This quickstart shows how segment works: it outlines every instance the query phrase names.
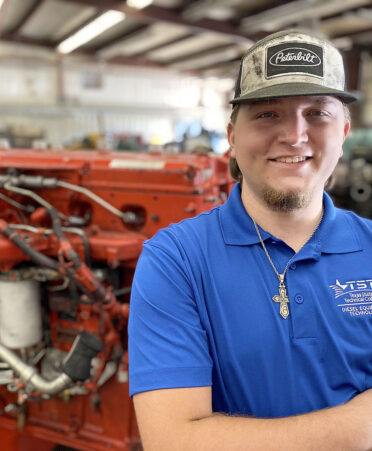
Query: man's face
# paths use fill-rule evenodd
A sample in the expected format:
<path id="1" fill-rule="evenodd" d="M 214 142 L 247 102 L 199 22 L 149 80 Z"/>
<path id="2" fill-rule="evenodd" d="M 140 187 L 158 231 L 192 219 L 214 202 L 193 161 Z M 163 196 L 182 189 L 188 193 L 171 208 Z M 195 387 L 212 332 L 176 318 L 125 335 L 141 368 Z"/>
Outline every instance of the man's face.
<path id="1" fill-rule="evenodd" d="M 345 121 L 343 105 L 339 99 L 329 96 L 302 96 L 245 104 L 240 105 L 235 124 L 230 123 L 228 127 L 228 136 L 232 157 L 236 159 L 243 176 L 243 191 L 275 209 L 282 209 L 274 203 L 283 197 L 294 199 L 293 208 L 287 208 L 289 210 L 306 206 L 316 194 L 320 195 L 326 182 L 332 173 L 342 153 L 342 145 L 350 127 L 350 123 Z"/>

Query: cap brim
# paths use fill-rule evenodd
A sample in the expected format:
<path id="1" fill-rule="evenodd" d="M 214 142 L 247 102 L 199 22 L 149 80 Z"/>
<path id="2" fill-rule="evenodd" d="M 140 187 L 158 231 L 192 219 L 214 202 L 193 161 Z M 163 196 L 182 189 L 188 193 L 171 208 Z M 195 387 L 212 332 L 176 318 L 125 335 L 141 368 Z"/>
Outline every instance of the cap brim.
<path id="1" fill-rule="evenodd" d="M 236 104 L 259 100 L 265 100 L 273 98 L 279 98 L 299 96 L 322 95 L 329 95 L 341 98 L 343 102 L 348 103 L 358 100 L 358 98 L 350 93 L 315 84 L 307 83 L 295 83 L 287 83 L 279 84 L 257 90 L 245 95 L 237 97 L 230 101 L 231 104 Z"/>

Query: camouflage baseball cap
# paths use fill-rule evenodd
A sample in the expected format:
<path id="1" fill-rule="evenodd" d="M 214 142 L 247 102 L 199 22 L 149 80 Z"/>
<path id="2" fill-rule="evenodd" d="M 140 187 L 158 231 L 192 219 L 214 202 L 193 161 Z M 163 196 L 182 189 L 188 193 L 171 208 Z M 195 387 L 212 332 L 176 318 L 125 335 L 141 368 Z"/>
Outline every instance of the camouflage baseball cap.
<path id="1" fill-rule="evenodd" d="M 343 102 L 348 103 L 358 99 L 355 96 L 345 90 L 345 78 L 343 60 L 341 54 L 330 41 L 299 30 L 295 29 L 272 34 L 254 44 L 242 59 L 234 97 L 230 103 L 237 104 L 255 100 L 262 100 L 271 98 L 314 95 L 332 95 L 341 98 Z"/>

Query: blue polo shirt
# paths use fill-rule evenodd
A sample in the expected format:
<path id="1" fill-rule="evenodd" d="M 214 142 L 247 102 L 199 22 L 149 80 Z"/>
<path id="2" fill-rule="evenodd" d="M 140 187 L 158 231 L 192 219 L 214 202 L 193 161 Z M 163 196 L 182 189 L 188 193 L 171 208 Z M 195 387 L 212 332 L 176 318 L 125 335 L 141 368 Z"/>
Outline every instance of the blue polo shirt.
<path id="1" fill-rule="evenodd" d="M 160 231 L 145 243 L 137 268 L 133 285 L 129 326 L 130 395 L 149 390 L 180 387 L 212 386 L 213 411 L 270 418 L 303 413 L 343 403 L 372 386 L 372 222 L 334 207 L 328 195 L 324 194 L 324 217 L 315 234 L 293 259 L 286 274 L 286 282 L 290 314 L 286 320 L 279 315 L 279 303 L 273 302 L 272 297 L 278 293 L 278 280 L 263 250 L 251 219 L 241 202 L 240 184 L 236 184 L 226 203 L 194 218 L 185 220 Z M 294 251 L 281 240 L 261 229 L 261 233 L 275 266 L 282 272 Z"/>

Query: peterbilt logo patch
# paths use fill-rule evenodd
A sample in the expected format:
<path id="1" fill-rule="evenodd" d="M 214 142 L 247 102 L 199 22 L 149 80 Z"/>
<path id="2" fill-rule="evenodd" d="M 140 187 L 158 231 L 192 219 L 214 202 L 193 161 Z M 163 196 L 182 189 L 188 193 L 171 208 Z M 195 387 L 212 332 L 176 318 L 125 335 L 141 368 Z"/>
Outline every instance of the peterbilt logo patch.
<path id="1" fill-rule="evenodd" d="M 317 45 L 306 43 L 293 42 L 289 42 L 271 46 L 266 48 L 266 78 L 292 74 L 304 74 L 317 77 L 323 77 L 323 48 Z"/>
<path id="2" fill-rule="evenodd" d="M 269 61 L 271 65 L 278 66 L 289 66 L 289 67 L 297 65 L 306 66 L 317 66 L 321 64 L 321 60 L 318 55 L 311 51 L 301 48 L 295 48 L 291 47 L 279 51 L 272 56 Z"/>

